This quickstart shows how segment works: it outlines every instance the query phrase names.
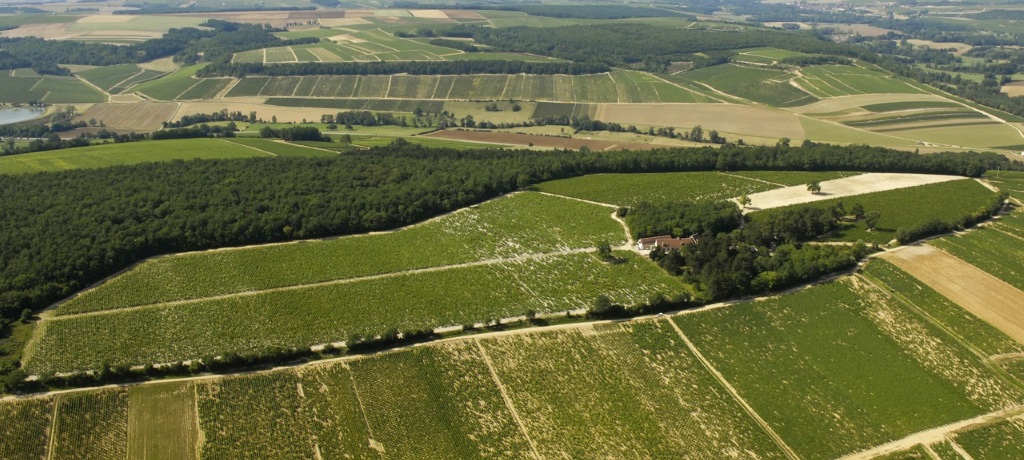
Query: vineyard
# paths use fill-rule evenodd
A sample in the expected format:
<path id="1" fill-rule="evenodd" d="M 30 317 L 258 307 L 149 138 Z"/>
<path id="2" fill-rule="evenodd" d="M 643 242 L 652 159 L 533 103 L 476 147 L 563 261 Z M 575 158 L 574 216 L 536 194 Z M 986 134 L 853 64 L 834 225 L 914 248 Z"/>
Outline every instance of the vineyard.
<path id="1" fill-rule="evenodd" d="M 52 435 L 50 457 L 62 459 L 103 460 L 120 460 L 127 457 L 128 426 L 128 393 L 121 389 L 99 391 L 88 393 L 76 393 L 58 396 L 56 400 L 54 431 Z"/>
<path id="2" fill-rule="evenodd" d="M 511 259 L 499 262 L 280 289 L 94 314 L 59 316 L 45 321 L 35 346 L 24 360 L 32 373 L 94 369 L 104 363 L 137 365 L 194 359 L 213 354 L 250 352 L 271 347 L 303 347 L 384 334 L 388 329 L 409 330 L 465 324 L 524 315 L 530 311 L 553 312 L 590 308 L 597 292 L 608 296 L 611 301 L 622 305 L 644 304 L 653 294 L 674 295 L 682 291 L 682 285 L 658 267 L 630 253 L 620 253 L 621 263 L 607 264 L 588 252 L 529 259 Z M 98 329 L 105 332 L 101 337 L 94 334 Z"/>
<path id="3" fill-rule="evenodd" d="M 1021 233 L 1024 233 L 1024 220 L 1019 213 L 1005 217 L 990 227 L 981 228 L 969 233 L 932 241 L 929 243 L 973 265 L 1019 289 L 1024 291 L 1024 251 L 1020 244 Z"/>
<path id="4" fill-rule="evenodd" d="M 1024 395 L 1018 387 L 992 374 L 983 360 L 886 291 L 864 285 L 858 277 L 806 289 L 789 296 L 742 304 L 701 314 L 681 315 L 674 320 L 753 407 L 799 455 L 809 458 L 832 458 L 931 427 L 975 416 L 1015 403 Z"/>
<path id="5" fill-rule="evenodd" d="M 600 174 L 553 181 L 540 184 L 538 188 L 545 192 L 617 205 L 634 205 L 643 201 L 654 203 L 719 200 L 772 189 L 778 187 L 763 182 L 714 172 L 704 173 L 652 173 L 630 174 Z M 819 177 L 814 173 L 805 173 L 808 179 Z"/>
<path id="6" fill-rule="evenodd" d="M 288 244 L 184 254 L 150 260 L 94 289 L 75 297 L 58 308 L 58 315 L 111 309 L 346 279 L 485 260 L 592 247 L 602 240 L 622 244 L 625 236 L 621 226 L 609 217 L 613 209 L 536 193 L 521 193 L 494 200 L 394 232 Z M 253 141 L 238 139 L 247 144 Z"/>

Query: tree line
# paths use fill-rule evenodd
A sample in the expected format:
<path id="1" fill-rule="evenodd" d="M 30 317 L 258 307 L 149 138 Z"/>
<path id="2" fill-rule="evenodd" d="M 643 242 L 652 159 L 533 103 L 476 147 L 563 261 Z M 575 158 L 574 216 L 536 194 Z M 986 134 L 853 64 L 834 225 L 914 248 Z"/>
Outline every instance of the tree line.
<path id="1" fill-rule="evenodd" d="M 210 64 L 196 72 L 198 77 L 234 77 L 239 78 L 251 75 L 277 76 L 330 75 L 388 75 L 404 73 L 414 75 L 459 75 L 482 74 L 526 74 L 549 75 L 559 74 L 576 75 L 602 73 L 610 70 L 609 66 L 601 63 L 547 62 L 536 62 L 505 60 L 419 61 L 347 62 L 324 63 L 318 62 L 279 64 L 235 63 L 224 60 Z"/>

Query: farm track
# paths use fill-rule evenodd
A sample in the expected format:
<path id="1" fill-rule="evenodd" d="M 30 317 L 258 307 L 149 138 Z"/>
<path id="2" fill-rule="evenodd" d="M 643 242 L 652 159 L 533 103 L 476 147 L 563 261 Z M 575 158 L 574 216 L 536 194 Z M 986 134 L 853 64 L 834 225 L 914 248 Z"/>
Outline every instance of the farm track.
<path id="1" fill-rule="evenodd" d="M 536 444 L 530 436 L 515 406 L 504 385 L 501 381 L 494 367 L 492 360 L 480 342 L 479 338 L 475 338 L 474 342 L 487 368 L 492 379 L 515 422 L 531 449 L 532 457 L 539 460 L 543 458 L 539 453 Z"/>

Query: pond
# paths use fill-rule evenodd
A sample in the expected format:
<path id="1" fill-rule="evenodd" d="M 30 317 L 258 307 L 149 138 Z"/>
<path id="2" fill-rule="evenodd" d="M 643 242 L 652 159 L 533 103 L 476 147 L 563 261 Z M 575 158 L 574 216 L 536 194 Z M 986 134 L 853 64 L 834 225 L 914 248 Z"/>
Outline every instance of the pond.
<path id="1" fill-rule="evenodd" d="M 45 109 L 33 107 L 0 107 L 0 125 L 15 123 L 28 120 L 37 117 L 45 112 Z"/>

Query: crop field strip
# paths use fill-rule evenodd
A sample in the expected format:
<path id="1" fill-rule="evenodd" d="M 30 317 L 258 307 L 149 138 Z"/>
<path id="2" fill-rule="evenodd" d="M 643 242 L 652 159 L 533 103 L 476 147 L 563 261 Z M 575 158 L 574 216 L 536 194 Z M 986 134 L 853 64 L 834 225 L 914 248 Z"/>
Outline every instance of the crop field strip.
<path id="1" fill-rule="evenodd" d="M 199 439 L 198 423 L 196 419 L 196 390 L 191 382 L 174 382 L 130 387 L 128 391 L 127 434 L 127 458 L 171 458 L 189 460 L 197 458 L 197 451 L 195 447 Z"/>
<path id="2" fill-rule="evenodd" d="M 815 97 L 789 84 L 789 80 L 796 76 L 787 72 L 776 70 L 730 64 L 726 64 L 699 69 L 676 75 L 671 80 L 676 81 L 686 81 L 702 83 L 729 94 L 745 99 L 778 107 L 787 107 L 804 105 L 818 101 Z"/>
<path id="3" fill-rule="evenodd" d="M 47 75 L 32 77 L 14 77 L 10 71 L 0 72 L 0 102 L 11 103 L 45 102 L 52 103 L 85 103 L 106 102 L 106 96 L 77 78 Z"/>
<path id="4" fill-rule="evenodd" d="M 881 72 L 854 66 L 825 65 L 802 68 L 799 75 L 795 80 L 804 90 L 821 99 L 842 96 L 861 94 L 890 93 L 922 93 L 919 89 Z"/>
<path id="5" fill-rule="evenodd" d="M 929 244 L 941 249 L 975 266 L 1020 290 L 1024 290 L 1024 245 L 1024 235 L 1024 220 L 1019 212 L 1012 216 L 1005 216 L 993 225 L 980 228 L 970 232 L 930 241 Z"/>
<path id="6" fill-rule="evenodd" d="M 23 174 L 47 171 L 93 168 L 135 164 L 147 162 L 196 159 L 241 158 L 271 155 L 244 146 L 217 139 L 186 139 L 182 140 L 165 140 L 99 145 L 52 151 L 39 152 L 17 155 L 0 157 L 0 174 Z"/>
<path id="7" fill-rule="evenodd" d="M 918 431 L 1019 404 L 1024 394 L 1020 387 L 994 375 L 982 361 L 953 338 L 885 292 L 855 277 L 801 290 L 791 295 L 745 303 L 697 314 L 685 314 L 673 318 L 712 363 L 774 429 L 802 458 L 832 458 L 896 439 Z M 779 375 L 778 369 L 798 370 L 799 374 Z"/>

